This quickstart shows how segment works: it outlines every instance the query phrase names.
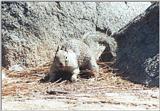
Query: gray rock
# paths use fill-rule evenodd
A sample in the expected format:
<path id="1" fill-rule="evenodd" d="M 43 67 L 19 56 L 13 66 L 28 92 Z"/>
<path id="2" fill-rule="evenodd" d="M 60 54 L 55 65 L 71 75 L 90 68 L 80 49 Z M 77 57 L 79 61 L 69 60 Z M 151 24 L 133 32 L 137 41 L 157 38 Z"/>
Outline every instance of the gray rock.
<path id="1" fill-rule="evenodd" d="M 127 77 L 131 80 L 138 83 L 141 83 L 149 85 L 159 85 L 159 8 L 158 3 L 153 3 L 145 12 L 138 16 L 132 21 L 118 32 L 114 34 L 113 35 L 117 42 L 118 47 L 117 52 L 117 60 L 115 66 L 117 68 L 122 72 L 124 72 Z"/>
<path id="2" fill-rule="evenodd" d="M 6 79 L 7 77 L 6 73 L 3 71 L 2 70 L 1 75 L 2 80 Z"/>
<path id="3" fill-rule="evenodd" d="M 14 65 L 19 64 L 23 65 L 27 67 L 33 67 L 43 65 L 53 60 L 54 55 L 57 47 L 59 43 L 70 38 L 81 38 L 83 34 L 89 31 L 93 32 L 94 31 L 99 31 L 103 32 L 106 31 L 110 35 L 111 33 L 116 31 L 144 10 L 152 3 L 148 2 L 139 2 L 129 3 L 125 4 L 125 2 L 92 2 L 13 2 L 10 1 L 6 2 L 2 2 L 2 62 L 2 66 L 9 67 Z"/>
<path id="4" fill-rule="evenodd" d="M 22 66 L 18 64 L 10 67 L 9 66 L 9 70 L 12 71 L 18 72 L 19 71 L 24 71 L 25 69 L 26 68 Z"/>
<path id="5" fill-rule="evenodd" d="M 143 66 L 144 66 L 144 67 L 146 74 L 150 77 L 145 81 L 150 84 L 157 85 L 159 84 L 159 54 L 155 55 L 154 57 L 146 59 Z"/>
<path id="6" fill-rule="evenodd" d="M 107 31 L 108 27 L 110 29 L 112 33 L 114 33 L 118 31 L 123 27 L 129 23 L 134 18 L 143 12 L 147 8 L 152 4 L 148 2 L 97 2 L 97 25 L 98 29 L 103 31 Z"/>

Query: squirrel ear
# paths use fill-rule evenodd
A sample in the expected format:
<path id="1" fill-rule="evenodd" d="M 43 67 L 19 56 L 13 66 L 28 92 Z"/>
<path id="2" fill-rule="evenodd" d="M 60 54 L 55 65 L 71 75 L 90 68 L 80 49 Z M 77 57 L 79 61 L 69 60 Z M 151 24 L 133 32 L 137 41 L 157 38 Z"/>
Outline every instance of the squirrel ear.
<path id="1" fill-rule="evenodd" d="M 59 52 L 60 46 L 58 46 L 56 52 L 57 54 L 58 50 Z"/>
<path id="2" fill-rule="evenodd" d="M 65 46 L 65 51 L 67 51 L 67 48 Z"/>
<path id="3" fill-rule="evenodd" d="M 55 53 L 54 60 L 55 62 L 56 55 L 60 48 L 59 44 Z"/>

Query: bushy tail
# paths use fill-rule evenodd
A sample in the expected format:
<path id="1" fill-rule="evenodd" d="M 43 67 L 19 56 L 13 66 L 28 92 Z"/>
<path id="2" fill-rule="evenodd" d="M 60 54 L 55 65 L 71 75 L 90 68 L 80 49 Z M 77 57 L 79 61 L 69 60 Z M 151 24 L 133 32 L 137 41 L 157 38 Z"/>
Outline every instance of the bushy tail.
<path id="1" fill-rule="evenodd" d="M 82 41 L 86 39 L 87 37 L 93 33 L 94 32 L 88 32 L 84 34 L 82 38 Z"/>

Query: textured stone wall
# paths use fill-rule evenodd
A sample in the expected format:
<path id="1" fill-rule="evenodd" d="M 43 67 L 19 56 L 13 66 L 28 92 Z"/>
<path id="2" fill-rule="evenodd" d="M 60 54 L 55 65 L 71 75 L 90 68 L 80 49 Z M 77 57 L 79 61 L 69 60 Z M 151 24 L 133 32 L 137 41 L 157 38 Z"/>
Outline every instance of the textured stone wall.
<path id="1" fill-rule="evenodd" d="M 149 85 L 159 85 L 159 5 L 158 3 L 154 3 L 143 13 L 137 17 L 127 25 L 124 27 L 119 31 L 113 35 L 115 39 L 117 42 L 118 47 L 117 52 L 117 60 L 115 65 L 122 73 L 123 71 L 125 76 L 126 76 L 132 81 Z"/>
<path id="2" fill-rule="evenodd" d="M 7 67 L 12 66 L 16 64 L 20 64 L 27 67 L 33 67 L 41 65 L 51 61 L 54 57 L 54 53 L 57 47 L 61 42 L 70 38 L 81 38 L 83 34 L 90 31 L 93 32 L 98 31 L 103 32 L 109 34 L 113 33 L 117 31 L 124 26 L 135 17 L 144 11 L 152 3 L 148 2 L 89 2 L 13 2 L 2 2 L 2 46 L 2 66 Z"/>

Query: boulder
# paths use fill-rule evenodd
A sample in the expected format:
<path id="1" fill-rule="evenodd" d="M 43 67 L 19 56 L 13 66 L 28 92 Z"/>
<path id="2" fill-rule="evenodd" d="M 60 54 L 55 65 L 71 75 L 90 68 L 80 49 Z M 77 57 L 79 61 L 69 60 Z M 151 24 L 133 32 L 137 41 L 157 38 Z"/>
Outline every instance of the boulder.
<path id="1" fill-rule="evenodd" d="M 98 30 L 106 32 L 105 31 L 109 32 L 108 31 L 108 29 L 111 30 L 112 33 L 114 33 L 118 31 L 123 27 L 129 23 L 134 18 L 145 11 L 151 4 L 150 2 L 97 2 L 97 25 L 96 25 Z"/>
<path id="2" fill-rule="evenodd" d="M 114 67 L 120 70 L 120 72 L 123 72 L 125 77 L 126 77 L 130 80 L 137 83 L 140 83 L 152 86 L 158 86 L 159 84 L 159 4 L 157 3 L 153 3 L 149 8 L 145 10 L 145 12 L 136 17 L 136 18 L 120 30 L 112 36 L 116 39 L 118 49 L 117 50 L 117 59 L 115 65 L 114 63 Z"/>
<path id="3" fill-rule="evenodd" d="M 38 66 L 43 65 L 51 61 L 53 58 L 58 45 L 63 41 L 72 38 L 81 38 L 83 34 L 90 31 L 93 32 L 99 31 L 111 35 L 111 32 L 115 32 L 121 27 L 128 23 L 128 22 L 144 10 L 152 3 L 148 2 L 126 2 L 109 2 L 21 2 L 3 1 L 1 5 L 2 13 L 2 21 L 1 19 L 2 27 L 2 66 L 9 67 L 15 65 L 20 65 L 28 67 L 34 67 Z"/>

